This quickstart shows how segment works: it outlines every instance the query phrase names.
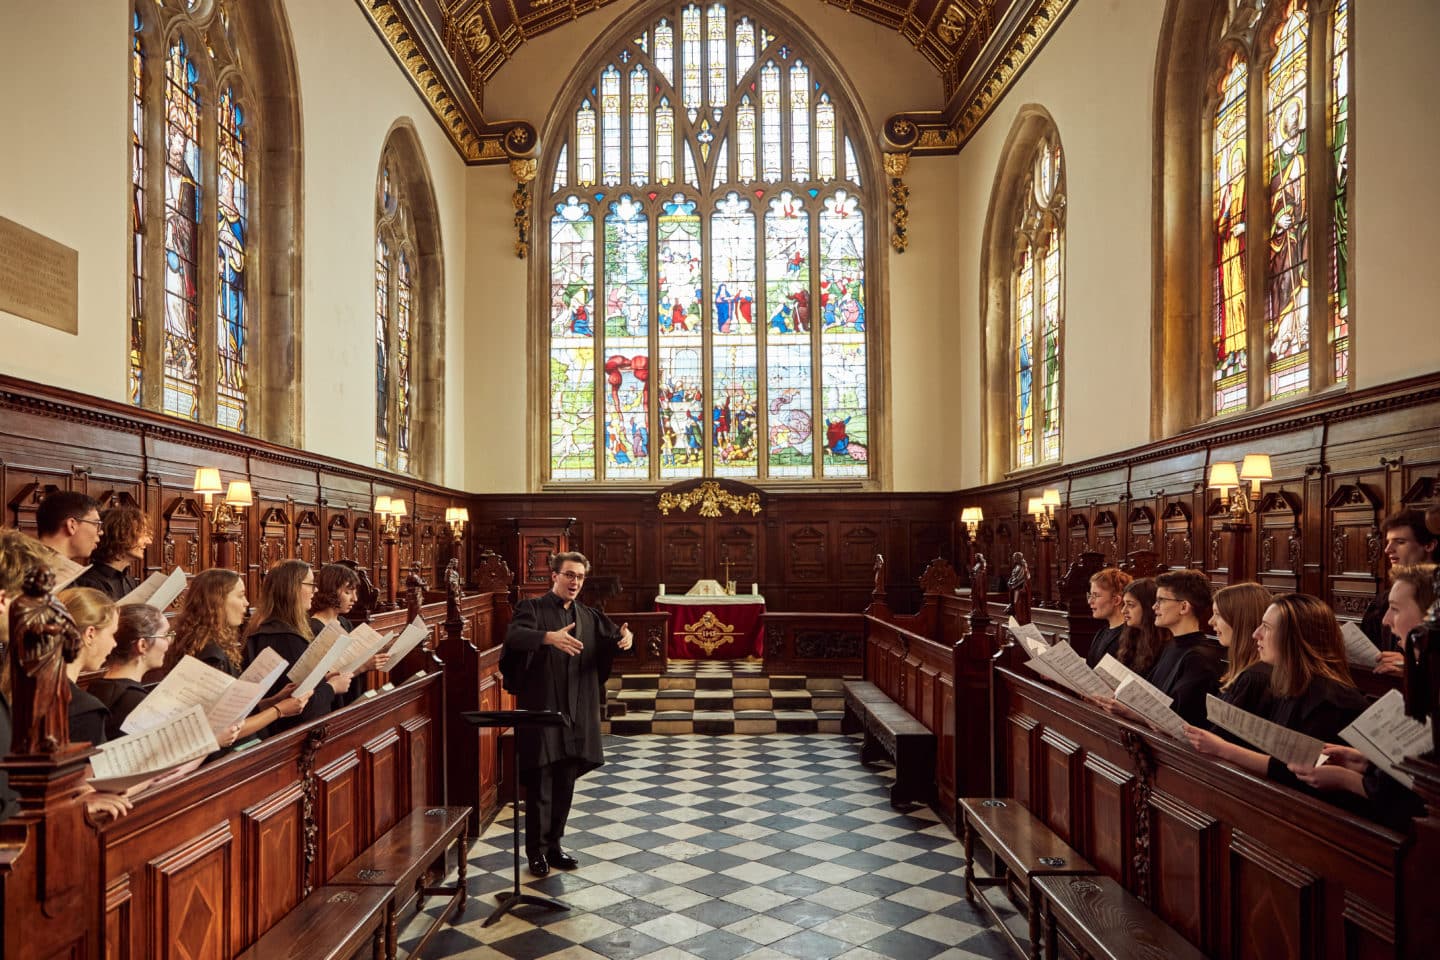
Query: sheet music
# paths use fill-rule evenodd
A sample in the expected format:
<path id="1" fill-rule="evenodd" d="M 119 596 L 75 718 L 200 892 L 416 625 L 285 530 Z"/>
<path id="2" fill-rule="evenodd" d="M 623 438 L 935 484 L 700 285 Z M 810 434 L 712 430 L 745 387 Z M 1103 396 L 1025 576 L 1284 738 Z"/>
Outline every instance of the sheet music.
<path id="1" fill-rule="evenodd" d="M 55 552 L 49 561 L 49 567 L 55 578 L 55 584 L 52 591 L 57 593 L 72 584 L 74 580 L 90 569 L 90 565 L 81 565 Z"/>
<path id="2" fill-rule="evenodd" d="M 381 635 L 367 624 L 360 624 L 353 629 L 350 635 L 350 644 L 347 648 L 346 654 L 342 655 L 336 670 L 341 673 L 354 673 L 394 637 L 394 633 Z"/>
<path id="3" fill-rule="evenodd" d="M 1413 778 L 1398 769 L 1398 764 L 1406 758 L 1426 752 L 1433 741 L 1432 728 L 1429 719 L 1423 723 L 1405 714 L 1403 693 L 1392 689 L 1382 696 L 1340 733 L 1341 739 L 1361 752 L 1370 761 L 1407 787 L 1413 787 Z"/>
<path id="4" fill-rule="evenodd" d="M 234 682 L 228 675 L 190 656 L 184 656 L 127 717 L 121 725 L 121 730 L 127 734 L 137 734 L 162 726 L 192 707 L 205 708 L 219 700 Z"/>
<path id="5" fill-rule="evenodd" d="M 1053 666 L 1041 659 L 1037 658 L 1026 661 L 1026 666 L 1057 685 L 1070 689 L 1074 692 L 1079 693 L 1073 686 L 1055 671 Z"/>
<path id="6" fill-rule="evenodd" d="M 1022 625 L 1018 623 L 1012 614 L 1007 621 L 1006 628 L 1016 639 L 1032 659 L 1039 656 L 1051 646 L 1040 631 L 1033 623 Z"/>
<path id="7" fill-rule="evenodd" d="M 1341 627 L 1341 633 L 1344 643 L 1348 662 L 1371 668 L 1375 667 L 1380 657 L 1380 651 L 1358 625 L 1347 620 Z"/>
<path id="8" fill-rule="evenodd" d="M 156 728 L 123 737 L 100 746 L 99 753 L 91 757 L 91 765 L 95 778 L 91 783 L 104 783 L 115 778 L 128 778 L 140 774 L 157 774 L 167 769 L 197 758 L 203 757 L 219 748 L 201 706 L 195 705 Z"/>
<path id="9" fill-rule="evenodd" d="M 1095 673 L 1112 686 L 1112 692 L 1124 679 L 1131 678 L 1135 684 L 1145 689 L 1150 696 L 1168 708 L 1174 703 L 1172 698 L 1150 683 L 1146 679 L 1123 664 L 1110 654 L 1106 654 L 1095 668 Z"/>
<path id="10" fill-rule="evenodd" d="M 281 673 L 289 664 L 281 655 L 272 648 L 267 647 L 263 649 L 241 675 L 237 679 L 241 681 L 260 683 L 267 691 L 275 682 Z"/>
<path id="11" fill-rule="evenodd" d="M 1074 652 L 1067 641 L 1059 641 L 1038 657 L 1038 661 L 1048 664 L 1068 687 L 1083 696 L 1094 697 L 1109 697 L 1112 693 L 1111 688 L 1092 671 L 1081 657 Z"/>
<path id="12" fill-rule="evenodd" d="M 247 718 L 265 695 L 271 685 L 247 681 L 235 680 L 219 698 L 210 705 L 206 712 L 206 719 L 217 738 L 231 727 Z"/>
<path id="13" fill-rule="evenodd" d="M 181 568 L 177 567 L 167 575 L 158 571 L 152 574 L 134 590 L 127 594 L 118 601 L 118 605 L 148 604 L 162 611 L 166 610 L 185 588 L 188 579 Z"/>
<path id="14" fill-rule="evenodd" d="M 429 629 L 421 618 L 417 617 L 403 631 L 386 652 L 390 655 L 390 669 L 392 669 L 410 652 L 424 640 L 429 633 Z"/>
<path id="15" fill-rule="evenodd" d="M 1184 732 L 1184 721 L 1168 706 L 1155 697 L 1151 692 L 1155 688 L 1132 674 L 1123 679 L 1115 690 L 1115 699 L 1129 708 L 1158 729 L 1183 743 L 1190 744 Z"/>
<path id="16" fill-rule="evenodd" d="M 324 680 L 327 674 L 334 672 L 334 664 L 344 653 L 348 645 L 348 636 L 338 624 L 330 624 L 311 642 L 302 656 L 290 669 L 287 677 L 298 684 L 291 695 L 299 696 L 312 691 Z"/>
<path id="17" fill-rule="evenodd" d="M 1274 757 L 1286 765 L 1317 766 L 1322 762 L 1324 742 L 1320 740 L 1290 729 L 1238 708 L 1213 695 L 1206 695 L 1207 719 L 1252 745 L 1257 749 Z"/>

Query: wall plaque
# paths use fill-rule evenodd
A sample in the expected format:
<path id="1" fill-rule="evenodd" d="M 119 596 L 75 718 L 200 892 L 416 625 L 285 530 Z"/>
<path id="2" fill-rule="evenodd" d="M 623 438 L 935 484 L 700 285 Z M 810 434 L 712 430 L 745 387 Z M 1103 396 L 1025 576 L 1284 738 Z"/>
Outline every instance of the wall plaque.
<path id="1" fill-rule="evenodd" d="M 0 311 L 4 311 L 71 334 L 78 334 L 78 252 L 0 215 Z"/>

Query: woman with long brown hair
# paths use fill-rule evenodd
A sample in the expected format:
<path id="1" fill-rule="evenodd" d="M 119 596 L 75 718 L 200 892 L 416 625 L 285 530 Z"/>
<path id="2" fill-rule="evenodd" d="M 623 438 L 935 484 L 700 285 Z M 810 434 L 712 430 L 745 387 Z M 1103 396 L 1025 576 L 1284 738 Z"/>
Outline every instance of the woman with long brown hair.
<path id="1" fill-rule="evenodd" d="M 281 562 L 271 569 L 262 582 L 260 596 L 246 638 L 246 663 L 251 662 L 266 648 L 272 649 L 292 665 L 299 660 L 314 637 L 309 620 L 309 611 L 315 588 L 314 570 L 304 560 L 290 559 Z M 273 734 L 326 714 L 334 707 L 337 696 L 349 690 L 351 674 L 334 674 L 320 683 L 298 717 L 278 720 L 269 731 Z M 277 696 L 283 689 L 283 677 L 269 693 Z"/>
<path id="2" fill-rule="evenodd" d="M 1341 730 L 1355 719 L 1367 706 L 1366 698 L 1355 688 L 1349 670 L 1343 640 L 1334 614 L 1322 600 L 1303 594 L 1286 594 L 1273 598 L 1254 634 L 1261 662 L 1270 665 L 1270 704 L 1261 717 L 1325 742 L 1335 742 Z M 1225 760 L 1251 772 L 1296 786 L 1299 782 L 1280 760 L 1228 741 L 1207 730 L 1190 725 L 1186 733 L 1199 753 Z"/>
<path id="3" fill-rule="evenodd" d="M 1271 592 L 1258 583 L 1240 583 L 1225 587 L 1216 592 L 1210 624 L 1219 643 L 1228 650 L 1228 669 L 1221 679 L 1221 695 L 1223 699 L 1249 712 L 1262 713 L 1268 707 L 1271 667 L 1260 659 L 1255 633 L 1271 600 Z"/>
<path id="4" fill-rule="evenodd" d="M 1169 632 L 1156 626 L 1154 609 L 1157 587 L 1154 578 L 1142 578 L 1133 581 L 1124 587 L 1122 605 L 1124 624 L 1115 657 L 1134 672 L 1143 675 L 1151 668 L 1169 637 Z"/>

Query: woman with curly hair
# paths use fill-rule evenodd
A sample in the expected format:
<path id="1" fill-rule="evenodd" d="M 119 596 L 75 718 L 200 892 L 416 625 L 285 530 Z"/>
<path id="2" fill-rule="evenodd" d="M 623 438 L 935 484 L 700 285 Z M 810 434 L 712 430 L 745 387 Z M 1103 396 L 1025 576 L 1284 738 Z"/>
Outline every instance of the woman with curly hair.
<path id="1" fill-rule="evenodd" d="M 140 584 L 130 573 L 136 560 L 144 561 L 146 551 L 153 539 L 148 518 L 138 507 L 130 504 L 119 504 L 105 510 L 101 516 L 101 539 L 90 559 L 90 567 L 73 582 L 72 586 L 94 588 L 117 602 L 136 588 Z"/>
<path id="2" fill-rule="evenodd" d="M 355 626 L 345 615 L 355 606 L 360 580 L 355 570 L 343 564 L 326 564 L 315 573 L 315 590 L 310 607 L 310 627 L 315 636 L 332 624 L 336 624 L 348 634 Z M 351 702 L 367 689 L 366 674 L 372 670 L 385 670 L 389 662 L 388 654 L 381 653 L 375 655 L 355 670 L 354 680 L 345 701 Z"/>

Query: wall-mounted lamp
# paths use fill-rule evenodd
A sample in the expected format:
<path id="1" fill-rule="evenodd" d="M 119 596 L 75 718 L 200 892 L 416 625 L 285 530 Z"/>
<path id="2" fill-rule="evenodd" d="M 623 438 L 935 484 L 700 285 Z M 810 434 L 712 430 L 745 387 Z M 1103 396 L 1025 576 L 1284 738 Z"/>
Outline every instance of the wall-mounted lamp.
<path id="1" fill-rule="evenodd" d="M 227 527 L 240 521 L 242 510 L 253 505 L 253 492 L 249 480 L 232 480 L 226 489 L 222 484 L 219 468 L 201 467 L 196 469 L 192 492 L 204 495 L 204 503 L 213 531 L 222 532 Z M 224 499 L 216 503 L 212 500 L 213 496 L 224 492 Z"/>
<path id="2" fill-rule="evenodd" d="M 384 537 L 392 539 L 398 536 L 400 519 L 408 515 L 407 503 L 403 498 L 380 495 L 375 498 L 373 510 L 381 519 L 381 532 Z"/>
<path id="3" fill-rule="evenodd" d="M 457 539 L 463 535 L 464 526 L 469 520 L 468 507 L 446 507 L 445 520 L 449 526 L 453 536 Z"/>
<path id="4" fill-rule="evenodd" d="M 1053 526 L 1055 511 L 1061 504 L 1059 489 L 1045 489 L 1040 497 L 1029 497 L 1027 511 L 1035 521 L 1038 535 L 1043 538 L 1053 535 Z"/>
<path id="5" fill-rule="evenodd" d="M 967 535 L 972 538 L 977 534 L 979 525 L 984 520 L 983 509 L 979 507 L 966 507 L 962 509 L 961 521 L 965 526 Z"/>
<path id="6" fill-rule="evenodd" d="M 1208 481 L 1209 487 L 1220 491 L 1220 495 L 1226 498 L 1232 521 L 1243 522 L 1253 511 L 1252 501 L 1259 503 L 1261 482 L 1273 479 L 1269 454 L 1246 454 L 1238 471 L 1233 461 L 1218 461 L 1211 464 Z M 1249 488 L 1242 492 L 1242 486 Z"/>

